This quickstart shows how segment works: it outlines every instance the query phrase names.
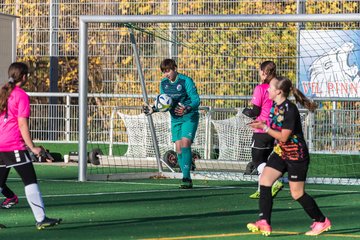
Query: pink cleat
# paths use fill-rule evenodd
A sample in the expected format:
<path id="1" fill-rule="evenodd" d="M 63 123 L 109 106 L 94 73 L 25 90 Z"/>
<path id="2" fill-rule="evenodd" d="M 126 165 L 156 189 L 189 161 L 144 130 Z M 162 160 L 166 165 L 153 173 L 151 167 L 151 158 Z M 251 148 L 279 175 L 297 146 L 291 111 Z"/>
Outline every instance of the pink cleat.
<path id="1" fill-rule="evenodd" d="M 252 232 L 260 232 L 265 236 L 269 236 L 271 234 L 272 230 L 271 226 L 269 225 L 265 219 L 261 219 L 263 220 L 259 220 L 254 223 L 249 223 L 247 224 L 247 228 Z"/>
<path id="2" fill-rule="evenodd" d="M 5 208 L 8 209 L 12 207 L 18 203 L 18 199 L 17 195 L 15 195 L 11 198 L 6 198 L 1 204 L 1 208 Z"/>
<path id="3" fill-rule="evenodd" d="M 331 229 L 331 223 L 329 219 L 327 217 L 324 222 L 313 222 L 313 224 L 309 227 L 313 230 L 311 230 L 305 233 L 305 235 L 312 236 L 316 236 L 322 233 Z"/>

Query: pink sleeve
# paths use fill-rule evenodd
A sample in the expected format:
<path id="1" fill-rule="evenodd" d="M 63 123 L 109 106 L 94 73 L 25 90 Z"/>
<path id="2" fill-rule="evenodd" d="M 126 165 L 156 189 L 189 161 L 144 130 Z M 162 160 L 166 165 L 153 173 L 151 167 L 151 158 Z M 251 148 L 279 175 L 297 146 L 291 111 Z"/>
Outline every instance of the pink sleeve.
<path id="1" fill-rule="evenodd" d="M 263 96 L 262 88 L 260 86 L 256 86 L 254 90 L 253 95 L 251 102 L 254 105 L 261 107 L 262 106 L 263 98 L 262 100 Z"/>
<path id="2" fill-rule="evenodd" d="M 28 95 L 24 92 L 23 93 L 19 95 L 18 112 L 18 117 L 29 118 L 30 116 L 30 100 Z"/>

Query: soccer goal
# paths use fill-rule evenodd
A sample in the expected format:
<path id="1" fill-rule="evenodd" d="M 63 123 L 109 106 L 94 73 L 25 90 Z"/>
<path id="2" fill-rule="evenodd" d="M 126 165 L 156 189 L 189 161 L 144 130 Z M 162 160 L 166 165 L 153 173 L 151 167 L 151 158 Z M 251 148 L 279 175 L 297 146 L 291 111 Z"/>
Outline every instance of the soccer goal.
<path id="1" fill-rule="evenodd" d="M 275 60 L 280 75 L 290 77 L 299 89 L 320 104 L 315 113 L 302 112 L 303 126 L 313 160 L 310 167 L 308 181 L 317 183 L 350 184 L 359 184 L 360 172 L 359 168 L 360 160 L 358 152 L 360 131 L 358 102 L 360 90 L 359 71 L 359 16 L 354 14 L 319 15 L 219 15 L 133 16 L 80 16 L 80 44 L 79 67 L 80 92 L 79 139 L 79 180 L 94 179 L 114 179 L 148 177 L 180 177 L 173 145 L 171 141 L 169 115 L 165 113 L 157 113 L 148 118 L 141 113 L 142 102 L 151 102 L 147 96 L 157 94 L 160 79 L 158 66 L 163 58 L 171 57 L 177 60 L 179 69 L 194 79 L 198 87 L 204 109 L 200 110 L 201 119 L 193 147 L 194 166 L 192 173 L 193 178 L 245 180 L 254 180 L 258 177 L 243 174 L 246 165 L 251 159 L 251 141 L 252 131 L 245 125 L 249 120 L 238 112 L 249 103 L 253 89 L 258 83 L 257 72 L 258 64 L 265 60 Z M 89 112 L 87 93 L 88 56 L 97 56 L 104 68 L 104 85 L 113 90 L 128 88 L 140 89 L 136 94 L 123 94 L 105 111 L 101 112 L 101 117 L 106 118 L 99 131 L 106 133 L 104 139 L 94 139 L 88 133 L 95 130 L 91 127 L 97 112 Z M 88 29 L 103 27 L 107 28 L 106 42 L 100 42 L 104 39 Z M 87 147 L 98 144 L 105 145 L 106 151 L 93 151 Z M 103 44 L 108 49 L 105 55 L 95 47 Z M 87 163 L 89 153 L 94 162 Z"/>

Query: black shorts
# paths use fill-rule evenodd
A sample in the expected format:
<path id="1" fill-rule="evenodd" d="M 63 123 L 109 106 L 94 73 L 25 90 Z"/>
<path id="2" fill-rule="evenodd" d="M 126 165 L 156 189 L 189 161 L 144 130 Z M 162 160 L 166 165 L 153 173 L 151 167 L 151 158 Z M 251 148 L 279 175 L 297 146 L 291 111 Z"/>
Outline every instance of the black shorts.
<path id="1" fill-rule="evenodd" d="M 14 150 L 16 151 L 4 152 L 0 152 L 0 167 L 6 167 L 8 168 L 32 162 L 28 151 L 26 150 Z"/>
<path id="2" fill-rule="evenodd" d="M 301 160 L 302 161 L 296 160 L 285 160 L 281 159 L 279 155 L 274 152 L 269 156 L 268 162 L 267 160 L 266 166 L 269 167 L 273 168 L 283 173 L 288 172 L 288 177 L 289 181 L 297 182 L 301 182 L 306 180 L 308 168 L 309 166 L 309 159 Z"/>
<path id="3" fill-rule="evenodd" d="M 267 160 L 269 156 L 273 150 L 274 142 L 274 138 L 269 135 L 265 133 L 254 133 L 252 137 L 252 161 L 255 165 L 255 167 L 256 167 L 262 163 L 267 161 Z"/>

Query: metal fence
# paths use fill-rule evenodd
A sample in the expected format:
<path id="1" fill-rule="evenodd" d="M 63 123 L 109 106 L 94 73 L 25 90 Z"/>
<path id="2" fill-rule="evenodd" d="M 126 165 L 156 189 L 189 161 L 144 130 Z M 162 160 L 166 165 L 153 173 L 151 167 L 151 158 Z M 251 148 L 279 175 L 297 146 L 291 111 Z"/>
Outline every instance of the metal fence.
<path id="1" fill-rule="evenodd" d="M 297 71 L 297 35 L 300 29 L 359 29 L 359 22 L 349 25 L 339 22 L 327 22 L 325 23 L 311 23 L 307 25 L 295 24 L 272 24 L 268 23 L 223 25 L 224 26 L 188 24 L 160 24 L 151 26 L 144 24 L 134 26 L 140 54 L 143 61 L 143 69 L 149 84 L 148 93 L 156 94 L 160 78 L 158 64 L 164 57 L 172 57 L 178 60 L 179 69 L 195 79 L 198 84 L 199 94 L 213 96 L 205 101 L 208 106 L 223 107 L 224 103 L 230 103 L 225 107 L 243 107 L 242 102 L 226 101 L 233 95 L 249 96 L 258 81 L 257 69 L 260 62 L 264 60 L 275 60 L 280 74 L 287 76 L 295 81 L 298 80 Z M 156 1 L 100 1 L 42 0 L 30 0 L 23 4 L 14 0 L 5 0 L 0 2 L 0 12 L 19 16 L 17 54 L 19 58 L 30 62 L 34 71 L 29 81 L 34 84 L 32 91 L 47 91 L 52 84 L 60 92 L 78 92 L 78 76 L 77 72 L 79 49 L 79 15 L 157 15 L 226 14 L 293 14 L 302 13 L 315 14 L 360 13 L 359 0 L 336 1 L 318 0 L 239 0 L 207 1 L 203 0 L 187 1 L 160 0 Z M 90 66 L 89 91 L 93 93 L 126 94 L 139 94 L 138 77 L 129 39 L 129 29 L 122 24 L 89 24 L 89 62 Z M 140 103 L 129 100 L 128 105 L 136 106 Z M 49 60 L 58 57 L 58 63 Z M 59 73 L 58 77 L 53 75 L 53 72 Z M 51 71 L 51 66 L 56 69 Z"/>
<path id="2" fill-rule="evenodd" d="M 15 15 L 20 17 L 19 24 L 19 37 L 18 56 L 55 56 L 78 57 L 78 36 L 79 24 L 78 17 L 82 15 L 154 15 L 177 14 L 294 14 L 298 13 L 319 14 L 354 13 L 360 13 L 359 0 L 337 0 L 333 1 L 325 0 L 241 0 L 237 1 L 229 0 L 216 1 L 206 0 L 197 0 L 191 1 L 181 0 L 177 1 L 171 0 L 145 1 L 121 1 L 111 0 L 97 1 L 49 0 L 30 0 L 23 4 L 19 1 L 13 0 L 3 0 L 0 4 L 0 12 Z M 114 28 L 111 26 L 101 26 L 105 30 Z M 90 30 L 96 32 L 100 29 L 96 27 Z M 327 26 L 336 26 L 336 23 L 332 23 Z"/>
<path id="3" fill-rule="evenodd" d="M 321 106 L 313 114 L 309 114 L 307 111 L 303 110 L 304 116 L 304 129 L 308 144 L 311 152 L 322 153 L 339 153 L 358 154 L 360 147 L 360 119 L 359 102 L 339 100 L 337 101 L 316 101 Z M 51 105 L 51 104 L 31 104 L 32 114 L 30 121 L 30 127 L 32 136 L 36 141 L 41 142 L 78 143 L 78 120 L 79 110 L 77 102 L 78 94 L 68 94 L 30 93 L 31 99 L 46 97 L 55 96 L 64 100 L 64 104 Z M 88 108 L 89 113 L 88 120 L 88 140 L 92 143 L 99 143 L 110 144 L 110 130 L 111 114 L 114 108 L 121 108 L 123 113 L 136 115 L 142 113 L 140 108 L 120 106 L 105 106 L 99 107 L 91 104 Z M 226 119 L 236 115 L 236 109 L 224 109 L 210 108 L 211 119 Z M 114 142 L 127 144 L 126 129 L 123 124 L 119 124 L 117 131 L 117 137 Z M 90 94 L 89 99 L 96 97 L 108 98 L 106 97 L 125 98 L 130 96 L 116 95 L 113 96 L 105 95 Z M 57 113 L 56 115 L 48 113 L 52 111 Z M 134 96 L 134 98 L 139 98 L 142 96 Z M 116 120 L 120 121 L 120 117 Z"/>
<path id="4" fill-rule="evenodd" d="M 58 83 L 60 92 L 77 92 L 77 68 L 79 29 L 79 16 L 84 15 L 172 15 L 179 14 L 183 15 L 200 14 L 293 14 L 302 13 L 315 14 L 360 13 L 359 0 L 338 0 L 334 1 L 320 0 L 247 0 L 235 1 L 231 0 L 213 1 L 203 0 L 187 1 L 183 0 L 133 1 L 106 0 L 102 1 L 42 0 L 30 0 L 23 4 L 19 1 L 13 0 L 5 0 L 0 2 L 0 12 L 19 16 L 18 48 L 17 53 L 19 58 L 32 61 L 38 70 L 42 69 L 47 72 L 32 76 L 32 80 L 40 85 L 46 85 L 39 91 L 45 91 L 49 89 L 49 82 Z M 192 29 L 201 27 L 196 25 L 181 26 L 177 25 L 164 25 L 159 28 L 173 31 L 168 36 L 162 32 L 151 32 L 164 38 L 155 38 L 149 35 L 138 38 L 142 56 L 150 61 L 145 62 L 144 71 L 155 84 L 148 90 L 155 94 L 158 78 L 158 62 L 165 57 L 171 57 L 178 58 L 180 69 L 195 77 L 199 84 L 199 94 L 212 94 L 216 96 L 224 95 L 224 92 L 215 90 L 233 88 L 235 92 L 241 91 L 246 96 L 251 94 L 252 87 L 257 83 L 256 73 L 259 62 L 270 57 L 277 60 L 278 67 L 280 74 L 291 75 L 295 81 L 296 62 L 294 58 L 296 54 L 296 37 L 299 26 L 277 26 L 279 31 L 285 33 L 290 32 L 291 39 L 273 39 L 272 47 L 282 50 L 281 44 L 292 47 L 292 51 L 284 52 L 276 52 L 276 56 L 272 56 L 265 52 L 260 55 L 252 56 L 267 48 L 266 43 L 260 44 L 252 40 L 251 36 L 256 35 L 260 36 L 262 32 L 266 32 L 270 26 L 265 23 L 251 26 L 237 26 L 229 27 L 226 35 L 233 34 L 227 39 L 218 38 L 216 43 L 213 37 L 215 33 L 224 30 L 203 26 L 203 34 L 201 38 L 190 36 Z M 89 54 L 94 57 L 90 61 L 94 75 L 90 79 L 90 92 L 107 93 L 123 94 L 122 89 L 126 89 L 127 93 L 138 94 L 134 89 L 136 76 L 131 57 L 131 49 L 128 43 L 128 29 L 122 28 L 117 24 L 91 24 L 89 28 L 91 49 Z M 231 43 L 229 46 L 246 41 L 247 36 L 256 46 L 250 46 L 243 51 L 227 54 L 232 50 L 223 51 L 223 43 Z M 327 22 L 321 25 L 313 25 L 313 29 L 327 28 L 340 29 L 345 29 L 342 23 Z M 49 75 L 49 66 L 59 66 L 59 78 Z M 188 59 L 194 52 L 189 53 L 189 47 L 198 49 L 199 56 L 195 59 Z M 221 108 L 221 101 L 213 101 L 207 103 Z M 59 57 L 59 63 L 52 63 L 48 57 Z M 175 36 L 179 41 L 168 40 Z M 100 78 L 102 82 L 102 87 L 97 84 Z M 207 52 L 208 57 L 203 56 L 203 52 Z M 201 76 L 196 72 L 203 71 Z M 210 66 L 211 61 L 217 63 Z M 144 30 L 145 26 L 138 26 Z M 233 64 L 241 62 L 247 64 Z M 290 56 L 294 59 L 287 60 Z"/>
<path id="5" fill-rule="evenodd" d="M 295 81 L 298 80 L 298 47 L 297 37 L 300 29 L 320 30 L 325 29 L 359 29 L 359 23 L 346 24 L 339 22 L 284 24 L 265 23 L 254 24 L 204 25 L 188 24 L 138 25 L 132 26 L 135 31 L 150 95 L 157 93 L 160 79 L 158 65 L 162 58 L 169 57 L 177 58 L 179 69 L 195 79 L 205 106 L 211 106 L 216 109 L 242 107 L 247 106 L 249 97 L 258 81 L 257 69 L 261 60 L 275 60 L 280 74 L 288 76 Z M 79 15 L 134 15 L 251 14 L 295 14 L 299 13 L 316 14 L 360 13 L 359 0 L 242 0 L 238 1 L 228 0 L 216 1 L 200 0 L 188 1 L 184 0 L 132 1 L 105 0 L 101 1 L 45 0 L 31 0 L 24 2 L 13 0 L 5 0 L 0 2 L 0 12 L 19 16 L 17 56 L 21 59 L 25 59 L 36 63 L 36 70 L 29 80 L 44 86 L 35 91 L 45 91 L 49 89 L 49 82 L 58 81 L 49 76 L 50 56 L 59 58 L 59 80 L 58 84 L 60 92 L 77 92 L 78 79 L 77 68 L 79 51 Z M 120 105 L 134 108 L 139 107 L 142 102 L 137 72 L 129 39 L 129 27 L 117 24 L 89 24 L 89 92 L 100 94 L 89 98 L 89 140 L 94 141 L 107 141 L 109 114 L 111 107 Z M 310 123 L 308 131 L 310 137 L 309 146 L 315 151 L 359 151 L 359 105 L 358 100 L 325 101 L 318 99 L 322 106 L 314 115 L 314 121 Z M 41 97 L 32 92 L 33 114 L 31 121 L 32 132 L 35 138 L 40 141 L 78 142 L 78 117 L 79 113 L 77 94 L 60 94 L 57 104 L 48 104 L 48 95 Z M 113 97 L 99 97 L 109 93 Z M 42 68 L 45 72 L 38 73 Z M 58 96 L 52 93 L 51 97 Z"/>

